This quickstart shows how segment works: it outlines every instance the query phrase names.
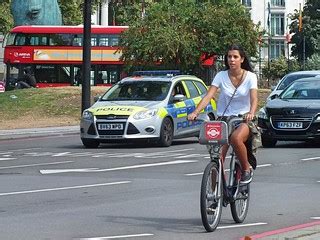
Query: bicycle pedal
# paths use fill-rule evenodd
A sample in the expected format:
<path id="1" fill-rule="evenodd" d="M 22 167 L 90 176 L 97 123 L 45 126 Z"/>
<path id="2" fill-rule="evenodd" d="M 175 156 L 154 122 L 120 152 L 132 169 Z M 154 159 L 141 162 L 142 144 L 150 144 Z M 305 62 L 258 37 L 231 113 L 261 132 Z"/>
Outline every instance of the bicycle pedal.
<path id="1" fill-rule="evenodd" d="M 211 207 L 207 208 L 207 214 L 210 215 L 214 215 L 216 210 L 217 209 L 209 208 Z"/>
<path id="2" fill-rule="evenodd" d="M 227 207 L 229 202 L 227 201 L 223 201 L 223 207 Z"/>

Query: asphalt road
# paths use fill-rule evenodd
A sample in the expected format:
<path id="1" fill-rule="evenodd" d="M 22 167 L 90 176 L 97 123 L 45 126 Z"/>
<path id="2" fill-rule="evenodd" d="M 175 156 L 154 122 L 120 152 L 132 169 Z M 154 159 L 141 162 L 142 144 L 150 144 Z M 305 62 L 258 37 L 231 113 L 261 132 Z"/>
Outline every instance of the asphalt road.
<path id="1" fill-rule="evenodd" d="M 232 219 L 229 207 L 223 209 L 223 215 L 218 229 L 212 233 L 206 233 L 200 220 L 199 199 L 201 173 L 209 160 L 205 146 L 199 145 L 195 139 L 178 140 L 169 148 L 156 148 L 146 145 L 109 144 L 97 149 L 84 149 L 78 135 L 57 136 L 4 140 L 0 140 L 0 239 L 7 239 L 136 239 L 239 239 L 246 236 L 313 221 L 320 218 L 318 203 L 320 198 L 320 152 L 317 145 L 298 143 L 283 143 L 272 149 L 260 149 L 258 153 L 259 165 L 251 185 L 251 199 L 248 217 L 243 224 L 235 224 Z"/>

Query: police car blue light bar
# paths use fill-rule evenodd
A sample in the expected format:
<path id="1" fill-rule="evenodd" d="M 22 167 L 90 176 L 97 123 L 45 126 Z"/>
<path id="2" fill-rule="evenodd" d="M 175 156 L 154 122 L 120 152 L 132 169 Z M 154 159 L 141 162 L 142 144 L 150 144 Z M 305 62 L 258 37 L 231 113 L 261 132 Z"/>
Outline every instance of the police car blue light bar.
<path id="1" fill-rule="evenodd" d="M 178 70 L 154 70 L 150 71 L 135 71 L 133 72 L 133 76 L 175 76 L 180 74 L 180 71 Z"/>

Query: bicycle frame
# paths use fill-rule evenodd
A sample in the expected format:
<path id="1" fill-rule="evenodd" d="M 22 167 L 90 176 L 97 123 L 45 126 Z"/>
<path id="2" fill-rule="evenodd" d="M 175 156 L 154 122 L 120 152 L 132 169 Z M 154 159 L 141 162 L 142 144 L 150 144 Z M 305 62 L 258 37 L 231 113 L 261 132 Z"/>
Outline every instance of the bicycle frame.
<path id="1" fill-rule="evenodd" d="M 234 117 L 229 120 L 227 124 L 227 127 L 226 131 L 228 135 L 223 137 L 218 141 L 214 141 L 208 145 L 209 152 L 211 161 L 215 162 L 219 168 L 219 181 L 223 181 L 223 189 L 218 189 L 218 197 L 221 197 L 221 191 L 224 191 L 225 194 L 223 194 L 224 198 L 224 206 L 231 202 L 235 200 L 239 190 L 240 184 L 240 175 L 239 179 L 235 179 L 233 174 L 232 174 L 235 169 L 237 160 L 234 151 L 232 147 L 229 143 L 229 139 L 228 138 L 234 130 L 237 123 L 243 122 L 243 118 L 238 117 Z M 224 163 L 220 156 L 222 147 L 224 142 L 232 148 L 231 153 L 231 159 L 229 165 L 229 169 L 230 173 L 228 177 L 228 182 L 226 179 L 224 171 Z M 234 193 L 232 193 L 233 187 L 236 180 L 237 182 L 237 187 Z M 217 123 L 222 122 L 224 123 L 224 121 L 213 121 Z"/>
<path id="2" fill-rule="evenodd" d="M 204 171 L 202 179 L 200 197 L 200 205 L 202 222 L 205 228 L 209 233 L 216 229 L 219 223 L 223 206 L 225 207 L 230 204 L 232 216 L 235 222 L 239 223 L 243 222 L 247 215 L 249 203 L 249 184 L 240 184 L 241 174 L 241 166 L 238 160 L 237 160 L 233 149 L 231 149 L 231 159 L 229 164 L 230 168 L 228 180 L 226 177 L 224 166 L 224 161 L 221 157 L 222 146 L 227 143 L 230 148 L 229 139 L 230 135 L 239 123 L 243 122 L 243 119 L 239 117 L 233 117 L 229 119 L 228 124 L 223 121 L 214 121 L 204 122 L 200 132 L 199 140 L 200 144 L 207 144 L 211 160 L 207 165 Z"/>

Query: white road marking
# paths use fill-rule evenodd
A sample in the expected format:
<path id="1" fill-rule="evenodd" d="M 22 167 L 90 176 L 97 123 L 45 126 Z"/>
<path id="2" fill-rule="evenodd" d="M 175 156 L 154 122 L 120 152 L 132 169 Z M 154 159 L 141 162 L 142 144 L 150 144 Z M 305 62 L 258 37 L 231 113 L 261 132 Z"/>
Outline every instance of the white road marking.
<path id="1" fill-rule="evenodd" d="M 71 152 L 63 152 L 61 153 L 60 153 L 52 155 L 52 157 L 57 157 L 70 155 Z"/>
<path id="2" fill-rule="evenodd" d="M 3 154 L 10 153 L 10 154 L 14 152 L 28 151 L 31 150 L 42 149 L 40 148 L 28 148 L 24 149 L 20 149 L 10 150 L 4 152 L 0 152 L 0 154 Z"/>
<path id="3" fill-rule="evenodd" d="M 319 220 L 320 218 L 320 217 L 310 217 L 310 219 Z"/>
<path id="4" fill-rule="evenodd" d="M 271 164 L 260 164 L 262 165 L 257 165 L 257 168 L 267 167 L 271 167 L 273 165 Z"/>
<path id="5" fill-rule="evenodd" d="M 316 160 L 320 160 L 320 157 L 312 157 L 310 158 L 306 158 L 300 160 L 302 161 L 309 161 Z"/>
<path id="6" fill-rule="evenodd" d="M 44 189 L 33 190 L 21 191 L 14 192 L 0 193 L 0 196 L 5 196 L 14 195 L 25 194 L 34 193 L 45 192 L 56 191 L 73 189 L 77 189 L 94 187 L 107 186 L 117 185 L 131 183 L 131 181 L 123 181 L 119 182 L 115 182 L 105 183 L 86 185 L 82 185 L 67 187 L 54 188 Z"/>
<path id="7" fill-rule="evenodd" d="M 185 176 L 192 176 L 203 175 L 203 173 L 201 172 L 199 173 L 193 173 L 185 174 Z"/>
<path id="8" fill-rule="evenodd" d="M 198 157 L 202 155 L 200 154 L 187 154 L 189 155 L 178 156 L 173 158 L 181 159 L 180 158 Z"/>
<path id="9" fill-rule="evenodd" d="M 94 170 L 98 170 L 98 168 L 86 168 L 84 169 L 60 169 L 54 170 L 56 169 L 44 170 L 40 170 L 40 173 L 43 174 L 53 174 L 60 173 L 77 172 L 92 172 Z"/>
<path id="10" fill-rule="evenodd" d="M 72 163 L 75 161 L 64 161 L 60 162 L 54 162 L 48 163 L 36 164 L 22 165 L 10 166 L 4 167 L 0 167 L 0 170 L 3 169 L 21 168 L 27 167 L 40 166 L 50 165 L 63 164 L 68 163 Z"/>
<path id="11" fill-rule="evenodd" d="M 241 224 L 236 224 L 232 225 L 224 226 L 217 227 L 217 229 L 222 229 L 235 228 L 244 227 L 257 226 L 261 225 L 265 225 L 268 223 L 259 222 L 261 223 L 257 223 Z"/>
<path id="12" fill-rule="evenodd" d="M 81 240 L 94 240 L 111 239 L 115 239 L 128 238 L 141 237 L 154 236 L 154 234 L 146 233 L 142 234 L 138 234 L 126 235 L 110 236 L 102 237 L 84 238 L 81 238 Z"/>
<path id="13" fill-rule="evenodd" d="M 168 151 L 162 152 L 145 153 L 143 153 L 139 156 L 135 156 L 138 157 L 143 158 L 147 158 L 152 157 L 158 155 L 164 155 L 162 154 L 167 155 L 168 153 L 172 153 L 183 152 L 195 150 L 192 148 L 188 148 L 190 149 L 181 149 Z"/>
<path id="14" fill-rule="evenodd" d="M 177 161 L 160 162 L 156 163 L 144 164 L 139 165 L 135 165 L 120 167 L 105 169 L 80 169 L 80 172 L 94 172 L 92 173 L 99 172 L 103 172 L 114 171 L 123 170 L 134 169 L 150 167 L 159 166 L 172 165 L 188 163 L 193 163 L 198 161 L 195 160 L 175 160 Z M 40 170 L 40 173 L 43 174 L 63 173 L 68 172 L 68 169 L 51 169 L 49 170 Z M 69 169 L 70 172 L 76 172 L 77 169 Z"/>
<path id="15" fill-rule="evenodd" d="M 15 158 L 0 158 L 0 161 L 7 161 L 17 159 Z"/>
<path id="16" fill-rule="evenodd" d="M 199 172 L 197 173 L 193 173 L 183 174 L 186 176 L 194 176 L 203 175 L 203 172 Z M 272 166 L 272 164 L 261 164 L 263 165 L 258 165 L 257 168 L 268 167 Z M 229 169 L 225 169 L 225 172 L 229 172 L 231 170 Z"/>

